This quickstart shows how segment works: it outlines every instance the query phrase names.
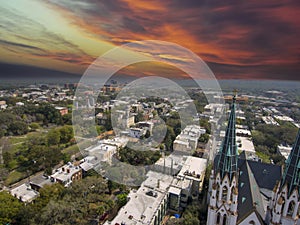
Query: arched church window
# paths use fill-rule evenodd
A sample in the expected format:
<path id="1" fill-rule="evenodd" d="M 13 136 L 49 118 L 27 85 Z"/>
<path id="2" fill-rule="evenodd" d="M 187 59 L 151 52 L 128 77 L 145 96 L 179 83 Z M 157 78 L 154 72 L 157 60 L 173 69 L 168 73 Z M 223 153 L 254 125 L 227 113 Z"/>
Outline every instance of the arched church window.
<path id="1" fill-rule="evenodd" d="M 219 185 L 217 183 L 216 195 L 216 199 L 218 202 L 219 198 Z"/>
<path id="2" fill-rule="evenodd" d="M 285 199 L 282 195 L 281 197 L 282 199 L 282 203 L 281 214 L 282 214 L 285 207 Z"/>
<path id="3" fill-rule="evenodd" d="M 217 215 L 217 219 L 216 224 L 219 225 L 220 223 L 220 218 L 221 216 L 219 212 Z"/>
<path id="4" fill-rule="evenodd" d="M 230 201 L 233 202 L 233 197 L 234 191 L 234 187 L 232 187 L 231 190 L 230 197 Z"/>
<path id="5" fill-rule="evenodd" d="M 249 224 L 254 225 L 255 225 L 255 221 L 251 220 L 249 223 Z"/>
<path id="6" fill-rule="evenodd" d="M 227 217 L 226 213 L 223 217 L 223 223 L 221 224 L 226 225 L 227 221 Z"/>
<path id="7" fill-rule="evenodd" d="M 222 193 L 222 200 L 226 201 L 227 200 L 228 188 L 225 186 L 223 186 Z"/>
<path id="8" fill-rule="evenodd" d="M 287 215 L 288 216 L 292 217 L 294 212 L 295 206 L 295 202 L 293 201 L 292 200 L 289 204 L 288 208 Z"/>

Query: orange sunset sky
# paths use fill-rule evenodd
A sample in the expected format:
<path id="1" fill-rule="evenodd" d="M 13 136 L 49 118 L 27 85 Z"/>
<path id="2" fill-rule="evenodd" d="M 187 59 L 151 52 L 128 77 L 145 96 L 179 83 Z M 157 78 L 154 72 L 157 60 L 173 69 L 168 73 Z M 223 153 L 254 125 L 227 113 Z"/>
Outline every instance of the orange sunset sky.
<path id="1" fill-rule="evenodd" d="M 8 70 L 17 65 L 22 65 L 26 70 L 26 74 L 30 74 L 31 68 L 38 68 L 42 77 L 44 69 L 52 70 L 57 73 L 64 72 L 81 75 L 94 59 L 112 48 L 132 41 L 149 40 L 159 40 L 173 42 L 193 51 L 205 61 L 219 79 L 273 79 L 300 80 L 299 72 L 300 66 L 300 0 L 250 0 L 246 1 L 236 0 L 225 1 L 209 0 L 98 0 L 16 0 L 10 1 L 0 0 L 0 74 L 4 78 Z M 16 76 L 24 76 L 21 70 L 15 70 Z M 156 69 L 165 72 L 159 65 Z"/>

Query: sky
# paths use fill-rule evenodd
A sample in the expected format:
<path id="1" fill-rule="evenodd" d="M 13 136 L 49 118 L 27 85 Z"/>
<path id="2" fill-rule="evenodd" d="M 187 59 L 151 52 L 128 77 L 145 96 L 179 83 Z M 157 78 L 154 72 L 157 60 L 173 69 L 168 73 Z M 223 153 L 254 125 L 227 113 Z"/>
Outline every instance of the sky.
<path id="1" fill-rule="evenodd" d="M 31 73 L 38 73 L 42 76 L 50 76 L 48 72 L 43 75 L 43 71 L 51 70 L 58 74 L 65 73 L 81 75 L 96 58 L 113 48 L 130 42 L 148 40 L 157 40 L 175 43 L 194 52 L 207 63 L 218 79 L 262 79 L 285 80 L 300 80 L 299 72 L 300 66 L 300 0 L 253 0 L 249 1 L 233 0 L 226 1 L 210 0 L 141 0 L 137 1 L 129 0 L 34 0 L 16 0 L 12 1 L 0 0 L 0 76 L 4 77 L 13 73 L 17 76 L 25 76 Z M 170 66 L 148 66 L 149 71 L 144 74 L 157 74 L 164 73 L 179 77 L 183 74 Z M 165 55 L 171 55 L 172 50 L 165 47 Z M 133 72 L 126 68 L 123 72 L 132 76 Z M 173 56 L 175 60 L 185 63 L 184 59 Z M 140 46 L 140 51 L 147 51 L 147 46 Z M 146 70 L 146 66 L 140 66 Z"/>

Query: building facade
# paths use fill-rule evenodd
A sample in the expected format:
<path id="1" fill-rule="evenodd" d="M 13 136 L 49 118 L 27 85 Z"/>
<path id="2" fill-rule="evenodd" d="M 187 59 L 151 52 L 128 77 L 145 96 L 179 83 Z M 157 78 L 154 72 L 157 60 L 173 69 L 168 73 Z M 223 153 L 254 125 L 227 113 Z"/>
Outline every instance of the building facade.
<path id="1" fill-rule="evenodd" d="M 300 211 L 299 191 L 300 175 L 300 131 L 299 129 L 297 138 L 286 164 L 283 174 L 280 166 L 248 160 L 244 152 L 238 156 L 236 141 L 235 116 L 235 103 L 236 99 L 234 96 L 226 132 L 221 148 L 214 161 L 214 166 L 210 178 L 208 199 L 209 201 L 207 225 L 263 224 L 267 224 L 300 225 L 299 213 Z"/>

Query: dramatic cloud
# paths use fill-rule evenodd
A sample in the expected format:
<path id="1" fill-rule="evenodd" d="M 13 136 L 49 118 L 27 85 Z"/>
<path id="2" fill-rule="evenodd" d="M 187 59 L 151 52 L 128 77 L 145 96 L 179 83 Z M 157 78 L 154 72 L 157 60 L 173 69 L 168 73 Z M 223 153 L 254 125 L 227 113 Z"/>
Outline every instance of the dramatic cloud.
<path id="1" fill-rule="evenodd" d="M 69 26 L 79 31 L 83 36 L 96 42 L 103 41 L 117 46 L 129 42 L 143 40 L 158 40 L 174 42 L 187 48 L 196 53 L 209 64 L 219 78 L 259 79 L 300 79 L 297 75 L 300 68 L 300 26 L 299 22 L 300 4 L 298 0 L 291 0 L 273 1 L 269 0 L 261 1 L 257 0 L 245 1 L 234 0 L 230 1 L 169 0 L 163 1 L 159 0 L 147 1 L 116 0 L 112 1 L 96 0 L 48 0 L 42 3 L 47 8 L 60 15 Z M 38 22 L 27 18 L 20 12 L 13 12 L 6 8 L 0 8 L 1 18 L 1 26 L 0 45 L 12 54 L 23 53 L 26 57 L 30 57 L 60 61 L 81 66 L 80 73 L 94 59 L 97 53 L 91 54 L 86 52 L 89 46 L 82 44 L 74 44 L 74 40 L 79 37 L 68 40 L 58 32 L 51 32 L 44 26 Z M 166 48 L 162 57 L 173 62 L 182 63 L 189 63 L 187 59 L 174 56 L 174 50 Z M 149 46 L 138 46 L 138 51 L 146 53 Z M 158 66 L 158 70 L 165 72 L 162 68 Z M 133 74 L 127 69 L 128 74 Z"/>
<path id="2" fill-rule="evenodd" d="M 14 54 L 34 59 L 41 58 L 51 59 L 71 63 L 79 64 L 90 63 L 93 59 L 77 46 L 71 42 L 66 40 L 61 36 L 51 32 L 45 27 L 36 21 L 29 19 L 20 12 L 0 7 L 1 23 L 0 46 Z"/>

